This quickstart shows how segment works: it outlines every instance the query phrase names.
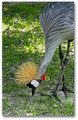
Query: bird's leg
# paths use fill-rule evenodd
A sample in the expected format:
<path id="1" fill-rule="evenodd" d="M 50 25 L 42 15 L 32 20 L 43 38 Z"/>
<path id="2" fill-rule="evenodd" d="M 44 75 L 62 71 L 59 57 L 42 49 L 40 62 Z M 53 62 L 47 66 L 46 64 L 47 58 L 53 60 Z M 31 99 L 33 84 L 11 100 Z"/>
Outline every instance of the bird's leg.
<path id="1" fill-rule="evenodd" d="M 53 96 L 56 97 L 57 97 L 57 90 L 59 85 L 60 79 L 61 81 L 61 78 L 63 83 L 62 90 L 65 94 L 65 96 L 67 91 L 70 92 L 71 92 L 71 91 L 67 89 L 65 82 L 64 73 L 65 68 L 68 62 L 69 52 L 70 44 L 72 40 L 68 40 L 67 54 L 66 55 L 65 59 L 63 61 L 64 56 L 63 58 L 63 53 L 61 49 L 61 45 L 59 45 L 59 57 L 61 61 L 61 73 L 59 77 L 58 76 L 58 80 L 55 90 L 53 92 Z"/>
<path id="2" fill-rule="evenodd" d="M 70 44 L 72 40 L 68 40 L 68 44 L 66 57 L 65 58 L 63 62 L 63 70 L 64 70 L 68 62 L 69 52 Z M 66 92 L 71 92 L 73 91 L 68 90 L 66 86 L 64 77 L 64 73 L 63 71 L 62 80 L 63 83 L 62 90 L 65 94 L 66 96 Z"/>
<path id="3" fill-rule="evenodd" d="M 69 50 L 70 46 L 70 42 L 68 41 L 67 53 L 65 58 L 63 62 L 63 68 L 65 69 L 66 66 L 68 62 Z M 62 90 L 65 94 L 66 95 L 67 88 L 65 82 L 64 75 L 63 73 L 62 80 L 63 83 Z"/>
<path id="4" fill-rule="evenodd" d="M 61 70 L 62 68 L 61 72 L 60 76 L 59 76 L 57 84 L 55 90 L 53 92 L 53 96 L 56 97 L 57 97 L 57 93 L 56 93 L 59 85 L 60 79 L 61 79 L 64 72 L 63 68 L 64 70 L 63 65 L 63 53 L 61 49 L 61 43 L 59 46 L 59 57 L 61 61 Z"/>

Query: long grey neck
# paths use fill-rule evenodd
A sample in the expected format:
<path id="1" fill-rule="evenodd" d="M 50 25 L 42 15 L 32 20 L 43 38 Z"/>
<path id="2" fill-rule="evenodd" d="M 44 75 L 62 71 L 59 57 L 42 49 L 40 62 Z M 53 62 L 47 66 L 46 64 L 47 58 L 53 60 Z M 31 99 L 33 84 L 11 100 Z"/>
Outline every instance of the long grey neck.
<path id="1" fill-rule="evenodd" d="M 55 39 L 51 45 L 51 47 L 49 47 L 48 52 L 45 53 L 45 56 L 43 61 L 39 68 L 38 73 L 41 77 L 42 77 L 42 76 L 45 72 L 48 65 L 51 61 L 53 57 L 55 51 L 58 46 L 59 44 L 60 46 L 60 43 L 64 40 L 60 40 L 60 38 L 58 41 L 56 40 Z M 46 47 L 46 46 L 45 45 L 45 47 Z"/>

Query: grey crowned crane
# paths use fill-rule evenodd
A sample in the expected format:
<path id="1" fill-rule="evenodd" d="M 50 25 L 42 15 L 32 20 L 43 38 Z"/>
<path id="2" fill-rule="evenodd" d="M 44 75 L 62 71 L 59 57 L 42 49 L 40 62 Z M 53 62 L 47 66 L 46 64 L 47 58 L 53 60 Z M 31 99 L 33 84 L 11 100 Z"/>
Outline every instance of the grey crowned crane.
<path id="1" fill-rule="evenodd" d="M 33 63 L 23 63 L 16 72 L 16 77 L 17 83 L 22 84 L 27 84 L 28 87 L 32 88 L 32 95 L 34 94 L 36 87 L 38 87 L 40 82 L 45 79 L 45 74 L 44 74 L 47 68 L 47 67 L 51 61 L 55 51 L 58 46 L 59 46 L 59 57 L 61 61 L 61 65 L 62 69 L 59 79 L 54 92 L 53 93 L 54 96 L 56 96 L 56 92 L 59 85 L 59 82 L 61 78 L 63 82 L 63 85 L 62 90 L 63 90 L 65 94 L 67 90 L 66 84 L 65 86 L 64 71 L 65 67 L 68 61 L 69 51 L 71 41 L 75 40 L 74 39 L 74 3 L 72 2 L 53 2 L 49 4 L 41 14 L 40 17 L 40 23 L 42 27 L 44 35 L 45 43 L 45 56 L 43 61 L 39 68 Z M 62 49 L 61 51 L 61 43 L 66 40 L 68 41 L 68 45 L 66 57 L 64 60 Z"/>

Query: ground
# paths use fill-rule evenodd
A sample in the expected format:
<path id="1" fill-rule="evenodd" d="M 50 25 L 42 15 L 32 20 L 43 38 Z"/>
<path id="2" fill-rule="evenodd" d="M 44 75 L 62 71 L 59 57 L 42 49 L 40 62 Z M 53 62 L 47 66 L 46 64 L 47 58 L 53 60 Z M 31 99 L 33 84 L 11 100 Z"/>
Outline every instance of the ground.
<path id="1" fill-rule="evenodd" d="M 32 61 L 39 65 L 42 63 L 45 54 L 45 50 L 44 43 L 45 43 L 42 29 L 39 21 L 39 17 L 41 13 L 47 5 L 49 3 L 14 3 L 8 4 L 10 3 L 4 3 L 2 13 L 3 11 L 2 18 L 2 58 L 3 56 L 2 63 L 3 77 L 2 79 L 3 83 L 2 88 L 3 86 L 3 98 L 2 102 L 3 104 L 2 108 L 3 110 L 2 112 L 3 116 L 73 116 L 74 114 L 74 94 L 72 93 L 67 93 L 67 99 L 64 94 L 61 90 L 62 84 L 60 81 L 60 85 L 58 89 L 57 95 L 60 100 L 59 102 L 55 97 L 52 96 L 52 92 L 54 89 L 56 85 L 61 68 L 60 68 L 59 49 L 56 50 L 51 63 L 49 65 L 46 72 L 46 80 L 42 82 L 40 86 L 37 88 L 34 96 L 31 95 L 31 90 L 26 85 L 22 86 L 18 86 L 15 81 L 15 77 L 14 75 L 16 70 L 21 63 L 29 61 Z M 70 53 L 69 62 L 66 67 L 65 72 L 65 76 L 66 84 L 69 89 L 74 92 L 74 40 L 71 44 L 70 49 Z M 66 55 L 67 43 L 66 41 L 62 43 L 62 47 L 64 55 Z"/>

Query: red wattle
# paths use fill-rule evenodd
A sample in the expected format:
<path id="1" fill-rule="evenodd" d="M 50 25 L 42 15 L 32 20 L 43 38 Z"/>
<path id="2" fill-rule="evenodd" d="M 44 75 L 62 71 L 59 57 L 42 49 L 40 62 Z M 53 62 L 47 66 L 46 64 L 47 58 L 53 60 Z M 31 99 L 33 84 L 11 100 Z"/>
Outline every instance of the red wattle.
<path id="1" fill-rule="evenodd" d="M 42 77 L 42 81 L 43 80 L 47 79 L 45 77 L 45 72 Z"/>

